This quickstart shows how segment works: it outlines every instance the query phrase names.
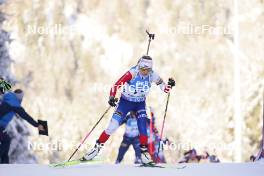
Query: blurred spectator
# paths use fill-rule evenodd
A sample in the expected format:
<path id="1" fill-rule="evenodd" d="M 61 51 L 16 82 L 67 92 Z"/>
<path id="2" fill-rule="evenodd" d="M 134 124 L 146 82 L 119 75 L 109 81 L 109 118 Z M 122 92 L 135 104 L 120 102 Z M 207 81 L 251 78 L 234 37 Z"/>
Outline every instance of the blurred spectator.
<path id="1" fill-rule="evenodd" d="M 125 133 L 123 136 L 123 139 L 120 145 L 118 155 L 115 163 L 118 164 L 122 161 L 125 154 L 128 150 L 131 144 L 133 146 L 135 153 L 135 159 L 134 163 L 137 164 L 141 163 L 140 143 L 139 138 L 139 132 L 138 128 L 136 115 L 135 112 L 132 111 L 128 113 L 125 119 L 124 119 L 120 125 L 125 124 L 126 124 L 126 128 Z"/>
<path id="2" fill-rule="evenodd" d="M 260 161 L 264 161 L 264 150 L 262 149 L 258 154 L 253 161 L 254 162 Z M 250 158 L 251 160 L 252 155 Z"/>
<path id="3" fill-rule="evenodd" d="M 215 163 L 219 163 L 220 161 L 216 155 L 211 155 L 207 152 L 206 151 L 204 155 L 198 155 L 196 150 L 194 149 L 192 149 L 184 153 L 184 158 L 178 162 L 181 163 L 195 163 L 206 162 Z"/>
<path id="4" fill-rule="evenodd" d="M 219 158 L 215 155 L 209 155 L 209 157 L 208 158 L 210 163 L 220 163 L 220 162 Z"/>
<path id="5" fill-rule="evenodd" d="M 10 147 L 11 142 L 11 138 L 10 137 L 7 133 L 6 128 L 15 115 L 16 114 L 17 114 L 33 126 L 37 128 L 41 131 L 44 130 L 44 127 L 34 120 L 24 109 L 21 105 L 22 100 L 24 95 L 22 90 L 20 89 L 15 90 L 14 92 L 10 91 L 11 87 L 5 88 L 6 84 L 2 82 L 0 85 L 0 94 L 4 95 L 3 96 L 3 99 L 0 105 L 0 163 L 3 164 L 8 164 L 9 162 L 9 155 L 8 155 Z"/>

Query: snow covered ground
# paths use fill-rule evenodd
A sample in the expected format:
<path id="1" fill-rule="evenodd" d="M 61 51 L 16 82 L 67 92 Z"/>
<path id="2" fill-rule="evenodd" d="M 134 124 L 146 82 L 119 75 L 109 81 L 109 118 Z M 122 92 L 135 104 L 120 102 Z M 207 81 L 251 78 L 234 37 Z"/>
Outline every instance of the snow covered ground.
<path id="1" fill-rule="evenodd" d="M 194 164 L 170 165 L 166 165 L 167 168 L 147 168 L 137 167 L 133 165 L 126 165 L 96 164 L 83 164 L 69 167 L 61 168 L 52 168 L 46 165 L 32 164 L 20 164 L 0 165 L 0 176 L 64 176 L 87 176 L 91 175 L 102 176 L 112 176 L 110 175 L 119 176 L 158 176 L 162 175 L 169 176 L 264 176 L 264 163 L 245 163 L 237 164 L 231 163 L 229 164 Z M 184 169 L 179 168 L 186 165 Z"/>

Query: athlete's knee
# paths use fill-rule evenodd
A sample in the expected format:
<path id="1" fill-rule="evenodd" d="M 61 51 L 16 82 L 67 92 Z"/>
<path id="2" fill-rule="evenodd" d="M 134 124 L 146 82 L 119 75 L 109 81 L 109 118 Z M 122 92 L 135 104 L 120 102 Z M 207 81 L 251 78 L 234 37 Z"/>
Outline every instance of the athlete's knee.
<path id="1" fill-rule="evenodd" d="M 148 117 L 147 116 L 146 110 L 141 110 L 137 111 L 136 115 L 137 113 L 137 118 L 139 119 L 144 118 Z"/>
<path id="2" fill-rule="evenodd" d="M 106 130 L 105 129 L 106 134 L 111 135 L 116 131 L 119 126 L 119 121 L 114 118 L 112 118 Z"/>
<path id="3" fill-rule="evenodd" d="M 120 123 L 118 124 L 121 124 L 123 115 L 124 114 L 120 111 L 115 111 L 112 117 L 112 119 L 114 119 Z"/>

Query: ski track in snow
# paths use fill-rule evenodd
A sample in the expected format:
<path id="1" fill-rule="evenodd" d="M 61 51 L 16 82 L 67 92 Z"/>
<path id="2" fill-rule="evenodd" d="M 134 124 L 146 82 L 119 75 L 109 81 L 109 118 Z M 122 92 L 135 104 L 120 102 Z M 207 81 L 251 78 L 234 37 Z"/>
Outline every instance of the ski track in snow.
<path id="1" fill-rule="evenodd" d="M 158 176 L 162 175 L 171 176 L 264 176 L 264 163 L 242 163 L 238 164 L 232 163 L 224 163 L 226 164 L 220 163 L 222 164 L 191 164 L 170 165 L 166 165 L 167 168 L 157 168 L 137 167 L 133 165 L 129 165 L 97 164 L 83 164 L 62 168 L 52 168 L 47 165 L 33 164 L 20 164 L 0 165 L 0 176 L 65 176 L 94 176 L 92 175 L 101 176 L 112 176 L 110 175 L 119 176 Z M 176 169 L 185 166 L 187 167 L 183 169 Z"/>

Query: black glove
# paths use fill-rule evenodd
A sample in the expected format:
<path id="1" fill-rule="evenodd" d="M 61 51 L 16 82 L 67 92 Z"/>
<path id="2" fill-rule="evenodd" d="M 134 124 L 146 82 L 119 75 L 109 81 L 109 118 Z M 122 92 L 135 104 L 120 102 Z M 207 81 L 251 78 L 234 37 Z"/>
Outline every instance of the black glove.
<path id="1" fill-rule="evenodd" d="M 115 107 L 116 105 L 116 103 L 118 100 L 119 99 L 112 96 L 110 96 L 108 102 L 110 106 Z"/>
<path id="2" fill-rule="evenodd" d="M 169 86 L 171 86 L 171 88 L 175 86 L 176 84 L 174 79 L 173 78 L 169 78 L 168 83 Z"/>
<path id="3" fill-rule="evenodd" d="M 47 121 L 38 120 L 38 124 L 43 126 L 44 130 L 40 130 L 42 131 L 39 130 L 39 133 L 40 135 L 44 135 L 48 136 L 48 125 Z"/>

